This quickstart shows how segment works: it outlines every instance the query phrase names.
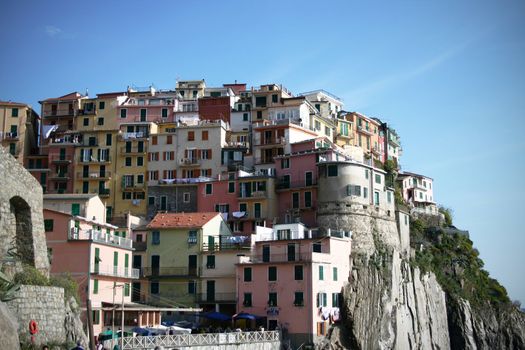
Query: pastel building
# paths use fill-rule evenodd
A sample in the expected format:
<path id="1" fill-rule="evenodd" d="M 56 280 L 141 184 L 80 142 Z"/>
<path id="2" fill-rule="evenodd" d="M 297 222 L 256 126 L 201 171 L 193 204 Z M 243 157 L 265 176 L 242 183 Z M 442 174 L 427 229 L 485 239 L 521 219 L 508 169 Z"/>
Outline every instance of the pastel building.
<path id="1" fill-rule="evenodd" d="M 139 277 L 139 270 L 131 268 L 131 263 L 133 248 L 131 239 L 123 237 L 116 231 L 117 227 L 98 220 L 47 209 L 44 209 L 44 223 L 50 263 L 50 271 L 52 275 L 68 274 L 78 282 L 81 305 L 85 311 L 87 299 L 91 300 L 93 325 L 95 334 L 99 333 L 112 325 L 112 312 L 106 308 L 118 303 L 130 304 L 131 300 L 131 281 Z M 125 325 L 130 328 L 144 323 L 136 313 L 131 313 L 129 309 L 124 315 Z"/>
<path id="2" fill-rule="evenodd" d="M 240 258 L 237 267 L 237 286 L 238 294 L 237 311 L 250 313 L 267 319 L 267 328 L 271 330 L 279 327 L 287 331 L 294 347 L 298 347 L 303 343 L 314 343 L 325 335 L 330 323 L 339 319 L 339 308 L 342 304 L 341 293 L 343 287 L 348 280 L 350 265 L 351 240 L 348 232 L 331 232 L 329 229 L 326 235 L 320 235 L 318 231 L 309 230 L 300 223 L 276 225 L 272 228 L 262 228 L 258 227 L 251 254 Z"/>
<path id="3" fill-rule="evenodd" d="M 397 181 L 401 183 L 402 187 L 402 194 L 405 201 L 411 208 L 411 213 L 435 215 L 439 215 L 439 211 L 435 202 L 433 192 L 433 179 L 426 176 L 408 172 L 403 172 L 398 175 Z"/>
<path id="4" fill-rule="evenodd" d="M 7 101 L 0 101 L 0 144 L 7 149 L 11 155 L 18 159 L 20 164 L 28 167 L 29 160 L 27 157 L 33 154 L 38 154 L 37 150 L 38 144 L 38 130 L 39 116 L 29 105 L 22 103 Z"/>
<path id="5" fill-rule="evenodd" d="M 303 96 L 312 104 L 322 117 L 330 119 L 335 119 L 340 111 L 342 111 L 343 105 L 342 99 L 327 91 L 320 89 L 311 91 L 308 92 L 300 93 L 299 96 Z"/>
<path id="6" fill-rule="evenodd" d="M 221 242 L 221 237 L 231 236 L 231 232 L 219 213 L 213 212 L 203 212 L 199 213 L 158 213 L 147 226 L 147 238 L 146 260 L 142 269 L 144 277 L 149 280 L 149 290 L 145 299 L 150 303 L 165 306 L 193 306 L 199 303 L 198 295 L 205 293 L 210 297 L 215 294 L 213 283 L 206 283 L 206 290 L 202 290 L 201 280 L 204 270 L 208 268 L 203 262 L 203 254 L 205 254 L 205 246 L 212 247 Z"/>

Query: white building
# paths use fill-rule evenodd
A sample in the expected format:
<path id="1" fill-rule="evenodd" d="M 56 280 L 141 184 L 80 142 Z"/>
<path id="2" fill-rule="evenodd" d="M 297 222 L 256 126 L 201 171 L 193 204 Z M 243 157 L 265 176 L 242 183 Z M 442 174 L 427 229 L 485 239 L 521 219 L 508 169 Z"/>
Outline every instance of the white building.
<path id="1" fill-rule="evenodd" d="M 423 214 L 435 215 L 439 214 L 433 194 L 433 179 L 426 176 L 408 172 L 404 172 L 398 175 L 398 180 L 402 186 L 402 194 L 405 201 L 412 208 L 411 213 L 415 212 Z"/>

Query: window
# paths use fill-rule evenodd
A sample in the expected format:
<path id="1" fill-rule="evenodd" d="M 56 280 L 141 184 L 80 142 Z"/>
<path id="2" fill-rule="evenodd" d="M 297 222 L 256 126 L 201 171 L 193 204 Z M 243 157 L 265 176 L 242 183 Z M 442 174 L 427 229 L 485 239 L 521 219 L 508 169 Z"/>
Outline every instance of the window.
<path id="1" fill-rule="evenodd" d="M 129 283 L 125 283 L 124 286 L 124 296 L 129 296 L 130 294 L 130 285 Z"/>
<path id="2" fill-rule="evenodd" d="M 331 129 L 329 127 L 325 126 L 325 134 L 328 136 L 332 135 L 331 134 Z"/>
<path id="3" fill-rule="evenodd" d="M 97 120 L 97 125 L 101 126 L 104 125 L 104 119 L 103 117 L 99 117 Z"/>
<path id="4" fill-rule="evenodd" d="M 374 203 L 375 205 L 379 205 L 380 201 L 379 203 L 379 192 L 375 191 L 374 194 Z"/>
<path id="5" fill-rule="evenodd" d="M 303 292 L 295 292 L 294 302 L 294 306 L 304 306 L 304 301 Z"/>
<path id="6" fill-rule="evenodd" d="M 17 108 L 12 108 L 12 115 L 10 116 L 14 117 L 18 117 L 19 109 Z"/>
<path id="7" fill-rule="evenodd" d="M 308 192 L 304 192 L 304 205 L 306 208 L 310 208 L 312 205 L 312 192 L 306 191 Z"/>
<path id="8" fill-rule="evenodd" d="M 159 294 L 159 282 L 155 281 L 152 281 L 150 284 L 150 293 L 153 294 Z"/>
<path id="9" fill-rule="evenodd" d="M 161 111 L 161 117 L 163 118 L 167 118 L 168 116 L 168 110 L 167 108 L 163 108 Z"/>
<path id="10" fill-rule="evenodd" d="M 361 186 L 357 185 L 347 185 L 347 195 L 350 196 L 361 196 Z"/>
<path id="11" fill-rule="evenodd" d="M 137 157 L 137 166 L 143 166 L 144 164 L 144 158 L 142 157 Z"/>
<path id="12" fill-rule="evenodd" d="M 247 204 L 245 203 L 239 203 L 239 211 L 243 212 L 247 212 Z"/>
<path id="13" fill-rule="evenodd" d="M 316 252 L 321 253 L 322 251 L 321 246 L 322 248 L 321 243 L 315 242 L 317 243 L 313 243 L 312 248 L 313 252 Z"/>
<path id="14" fill-rule="evenodd" d="M 189 230 L 188 233 L 188 244 L 197 244 L 197 230 Z"/>
<path id="15" fill-rule="evenodd" d="M 111 146 L 112 144 L 112 134 L 106 134 L 106 144 L 107 146 Z"/>
<path id="16" fill-rule="evenodd" d="M 365 179 L 369 179 L 369 170 L 367 169 L 365 169 Z"/>
<path id="17" fill-rule="evenodd" d="M 326 307 L 327 305 L 327 294 L 325 293 L 318 293 L 317 296 L 317 307 Z"/>
<path id="18" fill-rule="evenodd" d="M 264 245 L 263 247 L 262 256 L 263 254 L 262 258 L 263 262 L 269 262 L 270 260 L 270 246 L 268 245 Z"/>
<path id="19" fill-rule="evenodd" d="M 196 292 L 196 281 L 188 281 L 188 294 L 195 294 Z"/>
<path id="20" fill-rule="evenodd" d="M 215 269 L 215 255 L 207 255 L 206 268 L 209 269 Z"/>
<path id="21" fill-rule="evenodd" d="M 201 159 L 209 159 L 213 158 L 211 156 L 212 150 L 210 149 L 202 149 L 201 152 Z"/>
<path id="22" fill-rule="evenodd" d="M 297 280 L 303 280 L 303 266 L 301 265 L 295 265 L 294 268 L 294 279 Z"/>
<path id="23" fill-rule="evenodd" d="M 149 171 L 149 180 L 158 180 L 158 171 Z"/>
<path id="24" fill-rule="evenodd" d="M 45 232 L 49 232 L 53 231 L 54 221 L 53 219 L 46 219 L 45 218 L 44 223 Z"/>
<path id="25" fill-rule="evenodd" d="M 228 185 L 228 193 L 234 193 L 235 191 L 235 182 L 229 182 Z"/>
<path id="26" fill-rule="evenodd" d="M 14 143 L 10 143 L 9 148 L 9 152 L 11 155 L 15 155 L 16 153 L 16 144 Z"/>
<path id="27" fill-rule="evenodd" d="M 254 203 L 254 217 L 257 218 L 261 218 L 261 203 Z"/>
<path id="28" fill-rule="evenodd" d="M 201 134 L 201 137 L 203 141 L 206 140 L 208 140 L 208 132 L 207 130 L 203 130 Z"/>
<path id="29" fill-rule="evenodd" d="M 98 279 L 94 279 L 93 288 L 93 294 L 98 294 L 98 290 L 99 288 L 98 283 L 99 285 L 98 281 L 99 283 Z"/>
<path id="30" fill-rule="evenodd" d="M 275 266 L 269 266 L 268 269 L 268 280 L 271 281 L 276 281 L 277 279 L 277 267 Z"/>
<path id="31" fill-rule="evenodd" d="M 152 234 L 152 245 L 159 245 L 160 243 L 160 232 L 158 231 L 153 231 Z"/>
<path id="32" fill-rule="evenodd" d="M 315 108 L 318 109 L 316 110 L 320 112 L 321 107 L 320 104 L 315 104 Z"/>
<path id="33" fill-rule="evenodd" d="M 250 267 L 245 267 L 244 270 L 244 282 L 251 282 L 252 280 L 252 268 Z"/>
<path id="34" fill-rule="evenodd" d="M 99 104 L 99 109 L 101 110 L 105 109 L 105 101 L 100 101 Z"/>
<path id="35" fill-rule="evenodd" d="M 256 107 L 266 107 L 266 100 L 267 102 L 266 96 L 258 96 L 260 97 L 256 97 Z"/>
<path id="36" fill-rule="evenodd" d="M 381 184 L 381 175 L 379 174 L 375 174 L 375 183 L 380 184 Z"/>
<path id="37" fill-rule="evenodd" d="M 190 141 L 194 141 L 195 139 L 195 135 L 194 131 L 188 131 L 187 140 Z"/>
<path id="38" fill-rule="evenodd" d="M 130 157 L 126 157 L 125 160 L 125 166 L 129 167 L 130 166 L 132 165 L 132 158 Z"/>
<path id="39" fill-rule="evenodd" d="M 262 119 L 262 111 L 257 111 L 257 119 Z"/>
<path id="40" fill-rule="evenodd" d="M 340 300 L 341 294 L 339 293 L 332 293 L 332 307 L 340 307 Z"/>
<path id="41" fill-rule="evenodd" d="M 284 169 L 291 167 L 290 166 L 290 159 L 288 158 L 285 158 L 281 159 L 281 168 Z"/>
<path id="42" fill-rule="evenodd" d="M 120 112 L 120 117 L 122 118 L 126 118 L 127 116 L 127 109 L 121 109 Z"/>
<path id="43" fill-rule="evenodd" d="M 72 203 L 71 208 L 71 215 L 76 216 L 80 215 L 80 204 L 78 203 Z"/>
<path id="44" fill-rule="evenodd" d="M 92 313 L 92 321 L 94 325 L 99 325 L 100 323 L 100 310 L 93 310 Z"/>
<path id="45" fill-rule="evenodd" d="M 315 123 L 315 129 L 317 130 L 321 130 L 321 126 L 320 122 L 316 120 Z"/>
<path id="46" fill-rule="evenodd" d="M 277 293 L 273 292 L 270 292 L 268 296 L 268 305 L 271 306 L 277 306 Z"/>
<path id="47" fill-rule="evenodd" d="M 208 195 L 212 194 L 212 191 L 213 187 L 211 183 L 207 183 L 205 186 L 205 194 Z"/>
<path id="48" fill-rule="evenodd" d="M 323 265 L 319 265 L 318 268 L 319 276 L 319 280 L 324 280 L 324 267 Z"/>
<path id="49" fill-rule="evenodd" d="M 248 113 L 243 113 L 243 121 L 248 121 L 249 120 Z"/>
<path id="50" fill-rule="evenodd" d="M 89 118 L 83 118 L 83 126 L 89 126 Z"/>
<path id="51" fill-rule="evenodd" d="M 247 307 L 251 307 L 252 305 L 252 294 L 250 293 L 244 293 L 243 306 Z"/>
<path id="52" fill-rule="evenodd" d="M 390 203 L 392 202 L 392 195 L 390 191 L 388 191 L 387 194 L 387 202 Z"/>
<path id="53" fill-rule="evenodd" d="M 183 195 L 183 203 L 189 203 L 190 201 L 190 193 L 186 192 L 184 192 Z"/>
<path id="54" fill-rule="evenodd" d="M 295 209 L 299 208 L 299 194 L 298 192 L 294 192 L 293 194 L 292 192 L 292 208 L 296 208 Z"/>
<path id="55" fill-rule="evenodd" d="M 333 281 L 337 281 L 338 279 L 338 271 L 337 267 L 333 267 L 333 275 L 332 277 Z"/>
<path id="56" fill-rule="evenodd" d="M 408 225 L 408 216 L 407 215 L 403 215 L 404 217 L 404 221 L 405 225 Z"/>
<path id="57" fill-rule="evenodd" d="M 173 140 L 172 139 L 172 135 L 167 135 L 166 138 L 166 144 L 172 144 Z"/>
<path id="58" fill-rule="evenodd" d="M 338 169 L 337 165 L 328 165 L 328 177 L 334 177 L 338 176 Z"/>
<path id="59" fill-rule="evenodd" d="M 145 109 L 140 109 L 140 121 L 146 121 L 147 115 L 147 110 Z"/>
<path id="60" fill-rule="evenodd" d="M 368 198 L 368 189 L 367 187 L 363 187 L 363 196 L 364 198 Z"/>

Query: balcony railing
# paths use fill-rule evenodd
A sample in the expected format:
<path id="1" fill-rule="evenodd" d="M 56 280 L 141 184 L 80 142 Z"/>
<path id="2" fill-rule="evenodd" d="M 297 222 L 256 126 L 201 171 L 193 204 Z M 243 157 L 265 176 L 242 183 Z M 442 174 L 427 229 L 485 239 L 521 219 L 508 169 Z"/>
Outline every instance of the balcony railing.
<path id="1" fill-rule="evenodd" d="M 310 180 L 312 181 L 299 180 L 301 181 L 286 181 L 281 179 L 281 181 L 276 185 L 276 189 L 294 189 L 312 186 L 316 186 L 317 184 L 317 180 L 315 179 Z"/>
<path id="2" fill-rule="evenodd" d="M 133 244 L 135 251 L 146 251 L 147 247 L 147 242 L 136 242 L 136 240 Z"/>
<path id="3" fill-rule="evenodd" d="M 241 198 L 264 198 L 267 196 L 267 192 L 268 191 L 264 190 L 249 192 L 240 190 L 239 193 L 238 197 Z"/>
<path id="4" fill-rule="evenodd" d="M 99 196 L 102 197 L 108 197 L 110 194 L 110 189 L 99 189 L 98 192 Z"/>
<path id="5" fill-rule="evenodd" d="M 120 138 L 124 140 L 129 140 L 145 138 L 149 137 L 149 133 L 144 131 L 142 132 L 124 132 L 119 135 Z"/>
<path id="6" fill-rule="evenodd" d="M 201 163 L 200 162 L 198 159 L 194 158 L 182 158 L 179 163 L 182 166 L 197 166 Z"/>
<path id="7" fill-rule="evenodd" d="M 73 157 L 70 155 L 64 155 L 54 154 L 56 155 L 51 155 L 50 158 L 51 162 L 59 163 L 61 162 L 65 163 L 69 163 L 72 161 Z"/>
<path id="8" fill-rule="evenodd" d="M 106 163 L 111 162 L 111 159 L 110 155 L 105 155 L 102 157 L 98 158 L 92 155 L 91 157 L 81 157 L 80 162 L 85 163 Z"/>
<path id="9" fill-rule="evenodd" d="M 85 173 L 83 172 L 77 172 L 77 179 L 93 179 L 91 180 L 104 179 L 111 178 L 111 172 L 109 171 L 104 172 L 106 173 L 94 172 Z"/>
<path id="10" fill-rule="evenodd" d="M 145 184 L 143 183 L 122 183 L 122 187 L 128 189 L 133 189 L 133 188 L 137 189 L 141 189 L 145 187 Z"/>
<path id="11" fill-rule="evenodd" d="M 275 138 L 271 138 L 256 139 L 255 142 L 255 146 L 274 145 L 285 145 L 286 143 L 286 138 L 284 137 L 279 137 Z"/>
<path id="12" fill-rule="evenodd" d="M 70 178 L 70 176 L 68 172 L 57 172 L 50 174 L 50 179 L 61 180 L 66 180 Z"/>
<path id="13" fill-rule="evenodd" d="M 286 262 L 312 262 L 312 252 L 297 252 L 294 254 L 272 254 L 268 256 L 260 255 L 252 255 L 250 259 L 252 263 L 263 263 Z"/>
<path id="14" fill-rule="evenodd" d="M 105 265 L 95 264 L 91 264 L 91 273 L 100 275 L 116 277 L 136 279 L 140 277 L 140 270 L 133 268 L 128 268 L 116 266 Z"/>
<path id="15" fill-rule="evenodd" d="M 8 132 L 4 133 L 0 132 L 0 140 L 18 140 L 19 138 L 19 136 L 17 132 Z"/>
<path id="16" fill-rule="evenodd" d="M 197 301 L 200 302 L 224 302 L 228 301 L 232 302 L 236 301 L 236 294 L 234 293 L 201 293 L 197 294 Z"/>
<path id="17" fill-rule="evenodd" d="M 140 148 L 138 147 L 132 147 L 130 148 L 124 147 L 121 148 L 121 153 L 126 154 L 137 154 L 146 153 L 146 151 L 145 147 Z"/>
<path id="18" fill-rule="evenodd" d="M 200 270 L 196 267 L 188 268 L 190 267 L 144 267 L 142 270 L 143 275 L 146 277 L 159 277 L 163 276 L 167 277 L 172 276 L 170 277 L 177 276 L 198 276 Z"/>
<path id="19" fill-rule="evenodd" d="M 69 233 L 69 240 L 91 240 L 95 242 L 100 243 L 108 244 L 124 248 L 131 249 L 133 246 L 133 241 L 130 239 L 110 234 L 105 233 L 101 231 L 91 229 L 87 230 L 80 230 L 73 227 Z"/>
<path id="20" fill-rule="evenodd" d="M 46 117 L 71 117 L 75 116 L 75 111 L 74 109 L 70 109 L 68 110 L 58 110 L 44 111 L 43 116 Z"/>
<path id="21" fill-rule="evenodd" d="M 362 126 L 363 125 L 358 125 L 357 127 L 358 131 L 362 132 L 366 134 L 371 135 L 373 134 L 372 129 L 371 131 L 370 127 Z"/>

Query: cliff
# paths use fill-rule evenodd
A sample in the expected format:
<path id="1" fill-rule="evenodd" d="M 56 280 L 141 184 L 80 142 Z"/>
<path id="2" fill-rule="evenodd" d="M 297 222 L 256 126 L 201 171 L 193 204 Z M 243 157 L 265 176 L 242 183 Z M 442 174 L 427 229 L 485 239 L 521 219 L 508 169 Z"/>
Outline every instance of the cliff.
<path id="1" fill-rule="evenodd" d="M 468 237 L 427 230 L 424 224 L 418 220 L 411 225 L 410 240 L 405 237 L 390 213 L 380 213 L 375 210 L 353 206 L 337 210 L 333 207 L 319 214 L 320 225 L 341 222 L 341 229 L 351 230 L 353 239 L 352 262 L 352 272 L 344 292 L 343 321 L 331 330 L 327 342 L 318 344 L 318 348 L 335 349 L 525 349 L 525 315 L 511 304 L 504 289 L 482 269 L 483 264 Z"/>

